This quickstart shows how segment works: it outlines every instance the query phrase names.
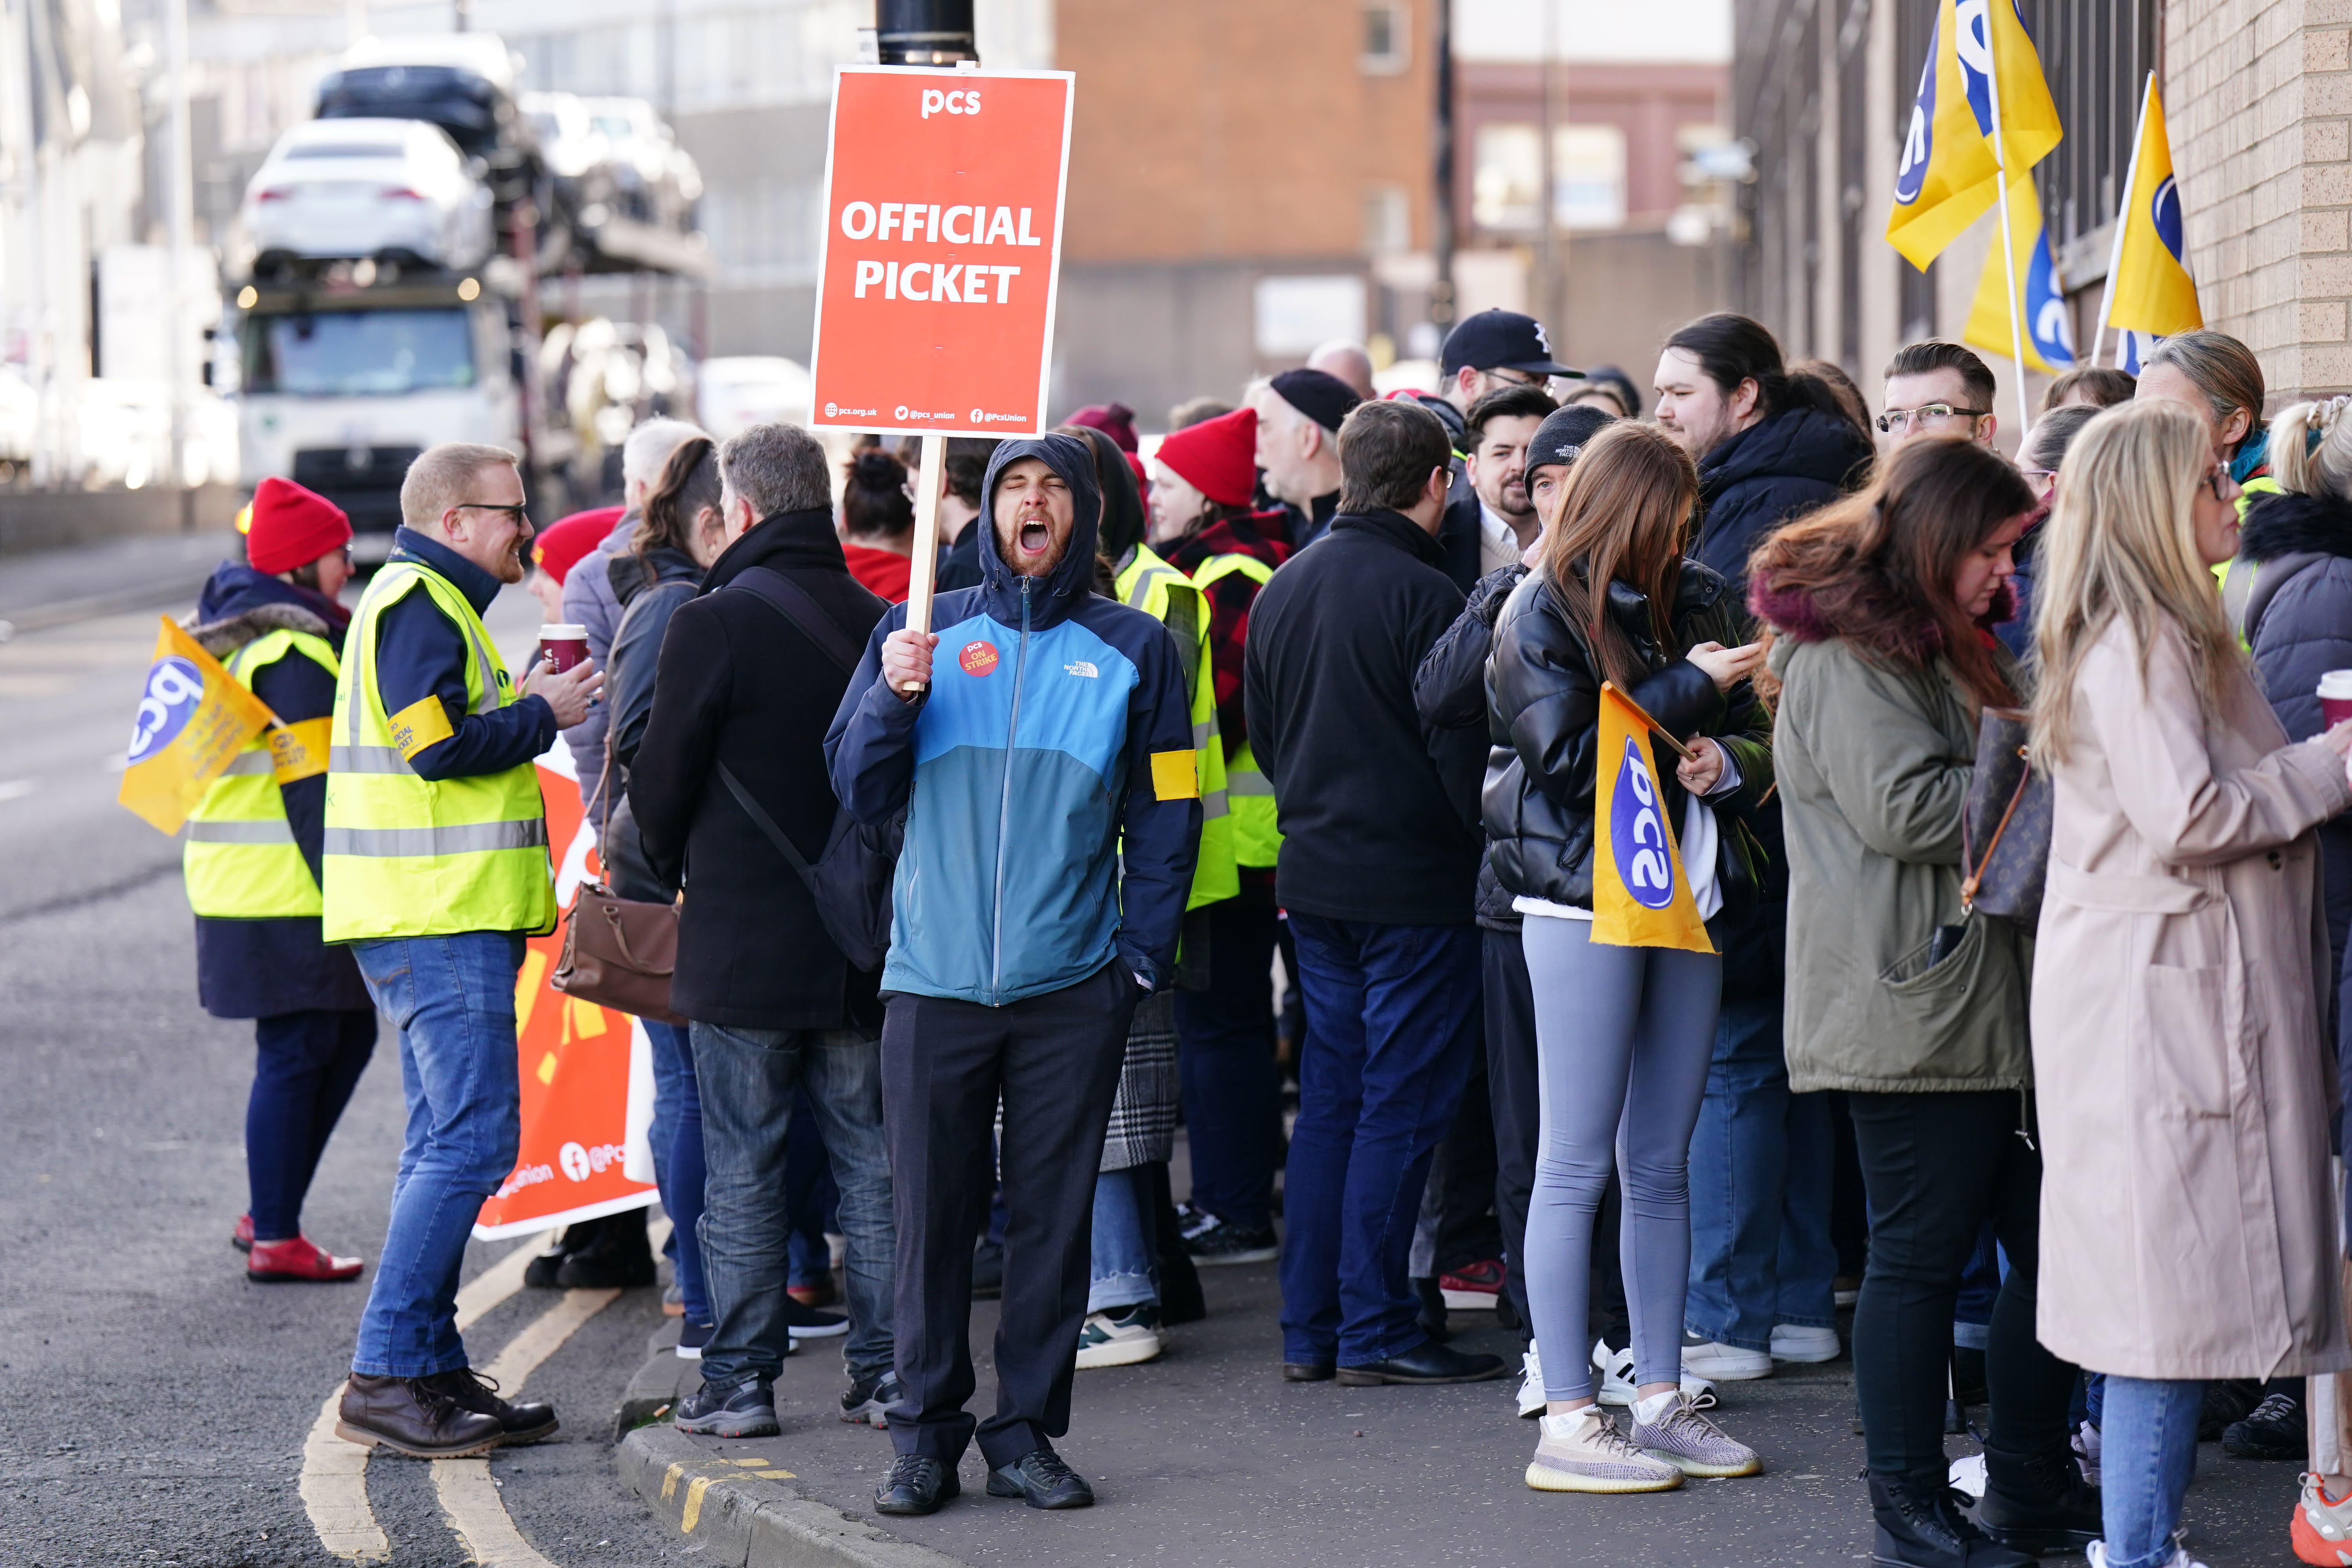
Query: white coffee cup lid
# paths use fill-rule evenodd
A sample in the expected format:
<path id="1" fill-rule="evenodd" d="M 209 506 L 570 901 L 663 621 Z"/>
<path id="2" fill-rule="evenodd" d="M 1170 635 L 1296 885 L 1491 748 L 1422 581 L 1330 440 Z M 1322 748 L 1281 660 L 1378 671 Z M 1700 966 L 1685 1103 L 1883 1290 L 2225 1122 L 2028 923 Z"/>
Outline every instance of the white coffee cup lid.
<path id="1" fill-rule="evenodd" d="M 2317 696 L 2333 699 L 2352 699 L 2352 669 L 2339 669 L 2326 672 L 2321 678 L 2317 687 Z"/>
<path id="2" fill-rule="evenodd" d="M 584 640 L 587 634 L 584 626 L 562 623 L 542 624 L 539 634 L 541 640 Z M 2352 680 L 2352 672 L 2345 672 L 2347 679 Z"/>

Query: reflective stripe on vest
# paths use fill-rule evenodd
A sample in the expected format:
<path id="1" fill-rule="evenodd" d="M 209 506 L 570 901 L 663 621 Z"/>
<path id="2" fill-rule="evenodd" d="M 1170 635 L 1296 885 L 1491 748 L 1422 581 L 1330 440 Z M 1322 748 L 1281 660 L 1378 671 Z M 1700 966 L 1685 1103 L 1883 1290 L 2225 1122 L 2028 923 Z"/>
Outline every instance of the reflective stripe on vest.
<path id="1" fill-rule="evenodd" d="M 183 867 L 190 906 L 198 916 L 217 919 L 316 918 L 321 911 L 320 889 L 289 823 L 267 731 L 236 755 L 210 785 L 185 826 Z M 246 643 L 229 654 L 223 665 L 249 691 L 262 670 L 289 656 L 308 657 L 333 679 L 339 665 L 331 643 L 315 634 L 280 627 Z"/>
<path id="2" fill-rule="evenodd" d="M 1226 759 L 1226 786 L 1233 823 L 1233 838 L 1237 865 L 1256 868 L 1275 867 L 1281 841 L 1272 786 L 1256 764 L 1246 743 Z M 1204 594 L 1224 577 L 1238 573 L 1264 586 L 1276 570 L 1255 557 L 1237 552 L 1216 556 L 1202 563 L 1192 580 Z"/>
<path id="3" fill-rule="evenodd" d="M 394 559 L 378 573 L 355 613 L 337 699 L 326 813 L 323 935 L 330 942 L 478 931 L 543 932 L 552 928 L 555 913 L 544 812 L 535 763 L 528 761 L 494 773 L 436 781 L 419 777 L 395 743 L 375 666 L 377 630 L 383 614 L 409 593 L 424 591 L 463 635 L 467 713 L 493 710 L 511 700 L 507 673 L 478 616 L 456 586 L 419 562 Z"/>
<path id="4" fill-rule="evenodd" d="M 1125 569 L 1116 575 L 1113 588 L 1122 603 L 1160 620 L 1169 629 L 1178 656 L 1180 678 L 1189 695 L 1189 712 L 1202 820 L 1194 875 L 1188 895 L 1187 910 L 1238 895 L 1239 886 L 1222 745 L 1215 741 L 1213 674 L 1208 654 L 1208 619 L 1205 597 L 1191 579 L 1144 545 L 1138 544 Z"/>

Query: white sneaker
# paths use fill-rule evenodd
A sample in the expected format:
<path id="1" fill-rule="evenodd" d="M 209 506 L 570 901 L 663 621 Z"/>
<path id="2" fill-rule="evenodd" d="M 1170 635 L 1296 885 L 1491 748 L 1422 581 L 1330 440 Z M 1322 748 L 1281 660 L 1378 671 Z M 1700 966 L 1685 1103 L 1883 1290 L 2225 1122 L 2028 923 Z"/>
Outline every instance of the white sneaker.
<path id="1" fill-rule="evenodd" d="M 1532 1348 L 1522 1353 L 1523 1378 L 1517 1394 L 1517 1412 L 1521 1419 L 1538 1417 L 1544 1414 L 1548 1402 L 1543 1383 L 1538 1349 Z"/>
<path id="2" fill-rule="evenodd" d="M 1604 1340 L 1596 1341 L 1593 1354 L 1593 1365 L 1600 1377 L 1596 1394 L 1601 1405 L 1630 1408 L 1637 1398 L 1637 1386 L 1634 1381 L 1636 1362 L 1631 1348 L 1612 1352 Z M 1715 1394 L 1715 1384 L 1707 1378 L 1695 1374 L 1686 1363 L 1682 1369 L 1680 1383 L 1682 1391 L 1693 1399 Z"/>
<path id="3" fill-rule="evenodd" d="M 1748 1350 L 1718 1342 L 1696 1340 L 1696 1336 L 1685 1334 L 1681 1352 L 1682 1369 L 1686 1376 L 1693 1373 L 1717 1381 L 1747 1381 L 1769 1377 L 1772 1373 L 1772 1357 L 1765 1352 Z"/>
<path id="4" fill-rule="evenodd" d="M 1674 1465 L 1642 1452 L 1616 1426 L 1612 1417 L 1596 1404 L 1567 1415 L 1542 1417 L 1538 1448 L 1524 1475 L 1530 1489 L 1551 1491 L 1618 1493 L 1667 1490 L 1681 1486 L 1684 1472 Z"/>
<path id="5" fill-rule="evenodd" d="M 1835 1360 L 1843 1349 L 1834 1328 L 1780 1324 L 1772 1329 L 1769 1339 L 1770 1359 L 1799 1363 L 1818 1363 Z"/>
<path id="6" fill-rule="evenodd" d="M 1089 1314 L 1083 1322 L 1074 1362 L 1078 1370 L 1103 1368 L 1139 1363 L 1158 1358 L 1163 1348 L 1156 1303 L 1147 1303 Z"/>
<path id="7" fill-rule="evenodd" d="M 2108 1558 L 2102 1541 L 2094 1541 L 2084 1549 L 2090 1568 L 2107 1568 Z M 2206 1564 L 2192 1558 L 2185 1547 L 2177 1546 L 2173 1557 L 2165 1564 L 2165 1568 L 2207 1568 Z"/>

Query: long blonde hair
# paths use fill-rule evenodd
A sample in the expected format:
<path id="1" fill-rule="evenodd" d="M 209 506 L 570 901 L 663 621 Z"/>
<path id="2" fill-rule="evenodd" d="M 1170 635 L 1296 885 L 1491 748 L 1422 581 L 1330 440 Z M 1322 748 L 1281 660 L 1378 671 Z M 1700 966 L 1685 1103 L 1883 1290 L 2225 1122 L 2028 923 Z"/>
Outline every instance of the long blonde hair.
<path id="1" fill-rule="evenodd" d="M 2352 500 L 2352 397 L 2340 396 L 2290 405 L 2273 423 L 2267 456 L 2272 474 L 2284 489 L 2301 494 Z"/>
<path id="2" fill-rule="evenodd" d="M 2074 680 L 2086 652 L 2119 616 L 2126 621 L 2136 639 L 2143 681 L 2151 647 L 2168 629 L 2185 637 L 2202 707 L 2214 713 L 2243 657 L 2222 613 L 2213 577 L 2199 555 L 2195 541 L 2194 497 L 2214 460 L 2207 430 L 2193 410 L 2169 402 L 2135 402 L 2105 411 L 2077 436 L 2063 461 L 2057 506 L 2044 529 L 2035 599 L 2035 635 L 2041 671 L 2033 709 L 2031 745 L 2039 766 L 2064 761 L 2074 732 Z"/>

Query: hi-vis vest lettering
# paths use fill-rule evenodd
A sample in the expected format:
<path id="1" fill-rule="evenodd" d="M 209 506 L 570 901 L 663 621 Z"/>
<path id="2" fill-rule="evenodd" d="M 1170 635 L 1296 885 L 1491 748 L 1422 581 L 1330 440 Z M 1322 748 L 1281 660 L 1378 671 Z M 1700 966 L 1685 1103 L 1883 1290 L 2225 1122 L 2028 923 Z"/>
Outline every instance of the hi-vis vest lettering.
<path id="1" fill-rule="evenodd" d="M 287 816 L 280 785 L 325 772 L 330 720 L 320 719 L 265 731 L 234 758 L 188 817 L 183 871 L 191 909 L 199 916 L 222 919 L 316 917 L 322 911 L 320 890 L 303 858 Z M 248 691 L 263 669 L 289 656 L 307 657 L 334 678 L 338 661 L 330 643 L 314 634 L 280 628 L 247 642 L 229 655 L 224 667 Z"/>
<path id="2" fill-rule="evenodd" d="M 1273 790 L 1246 742 L 1225 759 L 1220 739 L 1215 747 L 1225 768 L 1234 853 L 1239 866 L 1269 869 L 1276 865 L 1281 840 Z M 1238 571 L 1263 586 L 1274 574 L 1274 568 L 1253 556 L 1236 553 L 1214 557 L 1201 567 L 1192 580 L 1205 596 L 1215 583 Z"/>
<path id="3" fill-rule="evenodd" d="M 395 717 L 383 710 L 374 658 L 378 622 L 384 611 L 410 592 L 425 591 L 464 633 L 468 713 L 490 710 L 511 700 L 510 679 L 481 620 L 457 588 L 417 562 L 394 560 L 381 570 L 364 595 L 348 635 L 334 716 L 325 823 L 324 939 L 332 942 L 484 931 L 549 931 L 556 914 L 544 814 L 535 763 L 526 762 L 497 773 L 435 782 L 418 777 L 408 759 L 446 736 L 425 740 L 431 721 L 411 709 Z"/>
<path id="4" fill-rule="evenodd" d="M 1188 910 L 1237 895 L 1239 890 L 1223 752 L 1216 734 L 1213 676 L 1208 653 L 1208 612 L 1204 595 L 1192 581 L 1146 546 L 1140 545 L 1113 584 L 1121 602 L 1155 617 L 1168 626 L 1178 651 L 1182 680 L 1188 691 L 1193 752 L 1191 763 L 1202 808 L 1202 825 L 1194 876 L 1187 904 Z M 1170 791 L 1162 788 L 1160 798 L 1171 798 Z M 1154 758 L 1155 780 L 1161 764 Z"/>

